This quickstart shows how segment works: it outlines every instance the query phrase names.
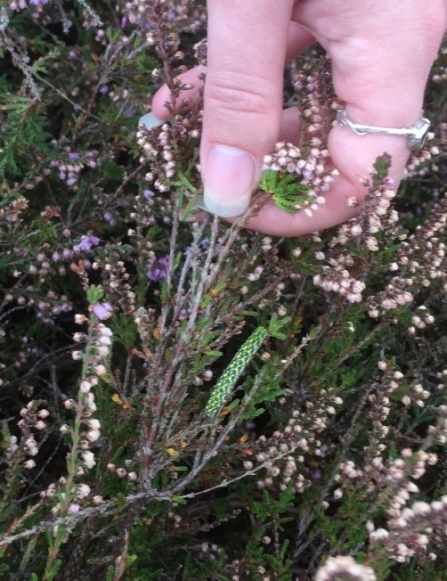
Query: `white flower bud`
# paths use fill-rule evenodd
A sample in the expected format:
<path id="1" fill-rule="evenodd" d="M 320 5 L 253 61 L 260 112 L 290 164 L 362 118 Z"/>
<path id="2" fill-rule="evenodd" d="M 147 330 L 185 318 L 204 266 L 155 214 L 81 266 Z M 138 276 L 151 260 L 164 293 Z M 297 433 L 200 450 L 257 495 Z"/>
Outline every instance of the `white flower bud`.
<path id="1" fill-rule="evenodd" d="M 95 442 L 99 439 L 100 435 L 100 432 L 97 430 L 89 430 L 86 435 L 86 438 L 91 442 Z"/>
<path id="2" fill-rule="evenodd" d="M 90 451 L 86 451 L 82 452 L 82 457 L 84 461 L 84 463 L 87 469 L 89 469 L 93 468 L 96 464 L 94 457 L 94 454 Z"/>
<path id="3" fill-rule="evenodd" d="M 101 428 L 101 424 L 99 420 L 95 419 L 89 419 L 87 423 L 91 429 L 98 430 Z"/>
<path id="4" fill-rule="evenodd" d="M 84 498 L 89 495 L 91 491 L 90 486 L 84 483 L 82 484 L 80 484 L 77 491 L 77 497 L 81 499 Z"/>
<path id="5" fill-rule="evenodd" d="M 95 369 L 96 372 L 98 376 L 102 376 L 106 375 L 107 371 L 105 366 L 103 365 L 97 365 Z"/>

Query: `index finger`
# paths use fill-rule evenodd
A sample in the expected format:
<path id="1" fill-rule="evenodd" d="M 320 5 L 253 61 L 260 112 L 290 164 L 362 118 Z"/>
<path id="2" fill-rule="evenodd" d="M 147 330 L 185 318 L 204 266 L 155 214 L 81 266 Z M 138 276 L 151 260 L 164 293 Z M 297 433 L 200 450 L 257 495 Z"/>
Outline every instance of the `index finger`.
<path id="1" fill-rule="evenodd" d="M 278 3 L 267 0 L 208 0 L 208 67 L 204 93 L 204 115 L 201 148 L 201 165 L 204 188 L 205 205 L 209 211 L 224 217 L 241 214 L 248 207 L 252 190 L 257 184 L 260 174 L 263 156 L 271 150 L 278 137 L 281 119 L 283 76 L 288 34 L 294 0 L 282 0 Z"/>

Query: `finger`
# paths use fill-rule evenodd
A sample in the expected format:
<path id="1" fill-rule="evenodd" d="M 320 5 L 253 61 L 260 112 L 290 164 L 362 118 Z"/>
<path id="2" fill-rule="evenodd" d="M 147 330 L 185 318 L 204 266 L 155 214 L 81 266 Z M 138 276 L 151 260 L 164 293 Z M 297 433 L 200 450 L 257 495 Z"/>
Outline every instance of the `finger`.
<path id="1" fill-rule="evenodd" d="M 313 35 L 310 31 L 300 24 L 292 21 L 290 24 L 288 32 L 288 37 L 286 55 L 286 62 L 289 62 L 294 59 L 297 55 L 301 54 L 311 46 L 316 41 Z"/>
<path id="2" fill-rule="evenodd" d="M 181 107 L 182 113 L 186 111 L 199 101 L 203 87 L 203 81 L 202 77 L 206 70 L 204 66 L 197 66 L 178 76 L 178 80 L 189 89 L 183 89 L 173 105 L 170 90 L 165 83 L 153 96 L 151 105 L 153 114 L 156 120 L 163 121 L 167 120 L 171 113 L 167 106 L 174 105 L 174 109 L 178 111 Z"/>
<path id="3" fill-rule="evenodd" d="M 401 7 L 388 21 L 386 11 L 373 14 L 372 22 L 364 22 L 367 13 L 361 3 L 353 2 L 354 8 L 359 10 L 350 23 L 346 9 L 346 2 L 333 1 L 334 13 L 329 15 L 327 2 L 320 0 L 303 0 L 294 11 L 294 17 L 310 28 L 315 37 L 329 52 L 333 63 L 334 83 L 337 94 L 345 102 L 349 117 L 355 122 L 381 126 L 402 127 L 411 125 L 419 118 L 422 106 L 423 92 L 431 64 L 435 56 L 442 37 L 443 23 L 438 29 L 433 41 L 433 14 L 422 18 L 423 23 L 417 18 L 411 22 L 402 22 Z M 354 197 L 362 201 L 367 192 L 361 181 L 378 157 L 387 151 L 392 157 L 390 176 L 397 188 L 402 176 L 409 153 L 408 143 L 405 138 L 379 134 L 363 136 L 357 135 L 346 128 L 335 126 L 331 132 L 328 145 L 333 163 L 340 173 L 325 196 L 327 202 L 310 219 L 303 212 L 292 215 L 283 213 L 272 202 L 250 222 L 249 227 L 270 234 L 286 236 L 293 236 L 327 228 L 343 222 L 355 215 L 357 211 L 347 205 L 347 198 Z M 419 38 L 424 50 L 415 55 L 413 47 L 408 44 L 408 37 Z M 391 32 L 399 31 L 400 23 L 404 32 L 397 41 Z M 372 5 L 368 4 L 368 11 L 372 12 Z M 362 37 L 367 30 L 367 39 Z"/>
<path id="4" fill-rule="evenodd" d="M 358 210 L 348 206 L 348 197 L 358 195 L 358 189 L 345 180 L 342 175 L 334 179 L 334 186 L 332 192 L 326 195 L 326 203 L 318 208 L 314 214 L 310 217 L 303 211 L 292 214 L 282 211 L 274 202 L 270 202 L 262 209 L 260 213 L 248 222 L 247 228 L 274 236 L 290 237 L 308 234 L 329 228 L 344 222 L 358 214 Z M 335 191 L 337 195 L 332 195 Z"/>
<path id="5" fill-rule="evenodd" d="M 412 0 L 402 0 L 397 7 L 384 0 L 360 3 L 354 0 L 334 0 L 330 6 L 323 0 L 304 0 L 295 6 L 294 17 L 311 30 L 317 39 L 327 49 L 332 61 L 334 87 L 339 98 L 345 102 L 348 116 L 353 122 L 393 128 L 400 128 L 412 126 L 421 116 L 425 86 L 432 63 L 436 56 L 445 26 L 445 2 L 434 1 L 430 6 L 416 3 Z M 358 179 L 384 150 L 392 156 L 391 174 L 397 186 L 402 176 L 409 153 L 408 143 L 406 137 L 386 136 L 380 134 L 356 135 L 346 128 L 336 125 L 331 132 L 328 145 L 333 163 L 350 183 L 358 183 Z"/>
<path id="6" fill-rule="evenodd" d="M 300 115 L 297 107 L 292 107 L 283 111 L 282 114 L 280 126 L 279 140 L 297 145 L 300 143 Z M 188 216 L 187 221 L 200 221 L 207 215 L 206 211 L 201 212 L 199 211 Z M 199 197 L 196 201 L 195 209 L 205 208 L 202 197 Z M 263 221 L 260 222 L 260 228 L 252 228 L 262 230 Z M 278 233 L 280 230 L 280 225 L 279 227 Z"/>
<path id="7" fill-rule="evenodd" d="M 182 111 L 186 111 L 200 100 L 204 82 L 202 77 L 206 72 L 206 67 L 201 66 L 197 66 L 182 74 L 178 77 L 183 85 L 191 87 L 187 90 L 183 90 L 175 103 L 176 110 L 182 107 Z M 287 34 L 287 40 L 286 61 L 290 61 L 311 46 L 315 41 L 313 35 L 303 26 L 295 22 L 291 22 Z M 155 124 L 159 121 L 164 121 L 168 119 L 170 114 L 167 104 L 171 105 L 171 93 L 166 83 L 153 95 L 151 106 Z"/>
<path id="8" fill-rule="evenodd" d="M 269 202 L 259 213 L 246 224 L 247 228 L 274 236 L 290 237 L 307 234 L 323 230 L 344 222 L 358 214 L 358 210 L 348 206 L 348 199 L 352 196 L 358 196 L 358 189 L 343 177 L 343 175 L 334 179 L 334 187 L 331 193 L 326 196 L 326 203 L 318 208 L 316 212 L 310 217 L 302 211 L 294 214 L 287 213 L 282 210 L 273 202 Z M 203 219 L 206 213 L 204 212 L 191 217 L 192 221 Z M 237 218 L 228 218 L 228 222 L 232 222 Z"/>
<path id="9" fill-rule="evenodd" d="M 327 0 L 302 0 L 294 6 L 293 16 L 309 29 L 328 52 L 332 59 L 334 84 L 337 95 L 349 105 L 349 115 L 355 121 L 387 126 L 394 121 L 399 123 L 398 128 L 415 121 L 421 110 L 425 86 L 431 65 L 436 57 L 446 26 L 446 0 L 435 0 L 426 4 L 405 0 L 391 6 L 387 0 L 367 0 L 361 3 L 354 0 L 334 0 L 328 5 Z M 367 115 L 373 114 L 375 118 L 371 120 Z"/>
<path id="10" fill-rule="evenodd" d="M 297 107 L 290 107 L 290 108 L 283 110 L 282 113 L 280 125 L 279 140 L 280 141 L 291 143 L 295 145 L 299 145 L 300 141 L 300 118 L 299 111 Z"/>
<path id="11" fill-rule="evenodd" d="M 201 165 L 205 194 L 205 204 L 210 212 L 226 217 L 243 213 L 249 205 L 251 192 L 259 180 L 263 156 L 269 152 L 278 137 L 281 119 L 283 75 L 289 26 L 293 0 L 283 0 L 279 3 L 273 3 L 269 0 L 209 0 L 208 5 L 209 24 L 208 57 L 208 67 L 204 95 L 204 118 L 201 148 Z"/>
<path id="12" fill-rule="evenodd" d="M 300 141 L 300 116 L 297 107 L 290 107 L 289 109 L 285 109 L 282 113 L 279 136 L 279 140 L 298 145 Z M 187 219 L 188 222 L 202 221 L 208 213 L 207 211 L 197 211 L 189 215 Z M 205 209 L 202 196 L 199 196 L 196 201 L 195 208 L 196 210 Z M 262 231 L 263 226 L 265 227 L 264 223 L 262 220 L 259 228 L 254 228 Z"/>

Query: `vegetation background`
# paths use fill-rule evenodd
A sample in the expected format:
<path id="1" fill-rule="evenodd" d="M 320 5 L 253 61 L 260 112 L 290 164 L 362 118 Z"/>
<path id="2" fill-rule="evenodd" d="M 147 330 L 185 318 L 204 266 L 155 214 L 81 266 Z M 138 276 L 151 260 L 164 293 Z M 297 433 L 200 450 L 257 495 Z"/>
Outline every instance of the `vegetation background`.
<path id="1" fill-rule="evenodd" d="M 446 159 L 447 53 L 442 48 L 427 90 L 426 113 L 433 121 L 434 134 L 424 150 L 410 160 L 407 179 L 396 197 L 387 178 L 388 159 L 385 153 L 365 181 L 370 191 L 360 217 L 337 229 L 297 239 L 275 239 L 244 230 L 245 215 L 232 227 L 215 218 L 193 221 L 194 203 L 201 187 L 197 165 L 201 107 L 172 100 L 172 120 L 157 129 L 137 128 L 139 117 L 148 111 L 152 92 L 165 81 L 177 98 L 185 88 L 175 80 L 180 71 L 206 60 L 206 16 L 203 3 L 190 0 L 74 0 L 2 0 L 0 7 L 0 391 L 2 431 L 0 453 L 0 579 L 19 581 L 156 580 L 447 580 L 447 451 L 447 368 Z M 326 131 L 332 119 L 320 116 L 336 107 L 327 60 L 315 48 L 288 67 L 283 100 L 298 107 L 308 123 L 299 146 L 279 143 L 267 160 L 261 193 L 248 213 L 255 212 L 270 197 L 289 211 L 316 211 L 330 177 L 322 166 L 327 154 L 316 133 Z"/>

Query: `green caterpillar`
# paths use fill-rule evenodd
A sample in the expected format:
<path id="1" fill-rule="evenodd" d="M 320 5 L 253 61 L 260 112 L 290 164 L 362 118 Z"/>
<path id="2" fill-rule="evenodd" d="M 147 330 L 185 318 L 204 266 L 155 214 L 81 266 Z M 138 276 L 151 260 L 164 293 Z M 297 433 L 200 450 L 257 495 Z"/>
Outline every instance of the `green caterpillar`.
<path id="1" fill-rule="evenodd" d="M 214 418 L 223 404 L 231 393 L 235 385 L 245 368 L 262 344 L 268 333 L 267 329 L 261 326 L 257 328 L 240 348 L 231 361 L 216 384 L 212 392 L 205 408 L 205 412 L 208 417 Z"/>

